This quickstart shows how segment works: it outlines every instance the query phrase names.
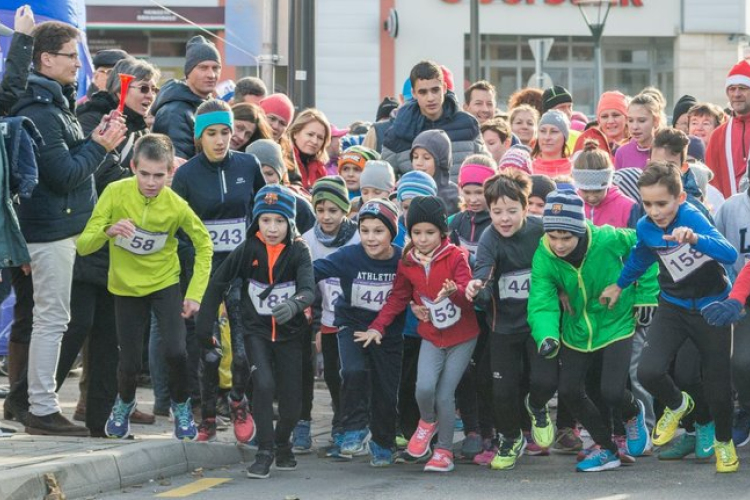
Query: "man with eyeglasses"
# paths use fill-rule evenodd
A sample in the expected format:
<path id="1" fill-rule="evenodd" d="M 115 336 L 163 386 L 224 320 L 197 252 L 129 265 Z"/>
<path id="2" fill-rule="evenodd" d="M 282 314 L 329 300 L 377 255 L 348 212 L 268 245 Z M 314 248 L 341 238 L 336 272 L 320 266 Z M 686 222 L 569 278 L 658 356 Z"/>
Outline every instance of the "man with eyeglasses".
<path id="1" fill-rule="evenodd" d="M 37 25 L 34 30 L 33 72 L 29 77 L 26 91 L 11 110 L 12 114 L 29 118 L 34 122 L 43 139 L 38 162 L 39 182 L 30 199 L 22 199 L 18 213 L 22 232 L 28 244 L 34 293 L 33 326 L 29 349 L 28 378 L 29 411 L 25 418 L 26 432 L 32 434 L 88 436 L 88 429 L 73 424 L 62 415 L 56 393 L 55 371 L 62 337 L 70 320 L 70 292 L 76 248 L 74 243 L 91 215 L 96 198 L 93 176 L 108 153 L 125 138 L 124 120 L 105 118 L 89 138 L 85 138 L 75 114 L 75 104 L 77 73 L 81 65 L 77 50 L 79 31 L 68 24 L 51 21 Z M 12 391 L 10 397 L 20 397 Z"/>
<path id="2" fill-rule="evenodd" d="M 121 60 L 130 56 L 125 51 L 118 49 L 106 49 L 98 51 L 93 57 L 92 61 L 94 69 L 93 77 L 85 96 L 79 99 L 77 105 L 82 104 L 92 97 L 94 93 L 105 90 L 108 77 L 117 63 Z"/>

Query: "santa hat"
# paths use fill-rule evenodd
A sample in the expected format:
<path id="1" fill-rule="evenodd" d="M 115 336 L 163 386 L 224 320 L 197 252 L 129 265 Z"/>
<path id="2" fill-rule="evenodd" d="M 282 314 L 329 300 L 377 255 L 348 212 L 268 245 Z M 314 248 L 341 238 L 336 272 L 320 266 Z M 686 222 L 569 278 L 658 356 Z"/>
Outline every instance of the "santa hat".
<path id="1" fill-rule="evenodd" d="M 742 60 L 732 67 L 732 68 L 727 76 L 725 87 L 726 88 L 732 85 L 742 85 L 750 88 L 750 64 L 746 60 Z"/>

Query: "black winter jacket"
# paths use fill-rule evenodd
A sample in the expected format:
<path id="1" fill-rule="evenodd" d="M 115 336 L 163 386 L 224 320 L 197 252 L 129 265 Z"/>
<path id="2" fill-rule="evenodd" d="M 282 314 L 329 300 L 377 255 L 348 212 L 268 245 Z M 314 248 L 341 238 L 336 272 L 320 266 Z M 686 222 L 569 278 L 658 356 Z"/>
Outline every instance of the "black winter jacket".
<path id="1" fill-rule="evenodd" d="M 168 135 L 173 142 L 176 156 L 188 160 L 195 156 L 196 152 L 194 142 L 194 136 L 195 112 L 198 107 L 205 99 L 193 93 L 184 81 L 171 80 L 164 85 L 152 107 L 151 112 L 156 117 L 152 128 L 153 132 Z"/>
<path id="2" fill-rule="evenodd" d="M 32 57 L 34 38 L 31 36 L 18 32 L 13 35 L 5 63 L 5 70 L 3 78 L 0 84 L 0 115 L 5 115 L 9 113 L 12 107 L 23 94 L 26 89 Z"/>

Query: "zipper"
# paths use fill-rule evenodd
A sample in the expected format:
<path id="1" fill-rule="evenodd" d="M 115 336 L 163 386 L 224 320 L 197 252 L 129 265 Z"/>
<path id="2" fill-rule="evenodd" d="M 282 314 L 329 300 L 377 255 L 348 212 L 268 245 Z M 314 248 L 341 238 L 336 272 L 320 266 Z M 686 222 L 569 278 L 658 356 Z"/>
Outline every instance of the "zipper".
<path id="1" fill-rule="evenodd" d="M 470 220 L 471 225 L 470 242 L 473 243 L 475 242 L 474 235 L 475 237 L 475 227 L 476 229 L 475 220 L 475 213 L 472 212 L 472 214 Z"/>
<path id="2" fill-rule="evenodd" d="M 271 317 L 272 325 L 272 339 L 271 337 L 272 342 L 276 342 L 276 323 L 275 319 L 272 315 Z M 269 286 L 274 283 L 273 282 L 273 267 L 270 263 L 270 259 L 268 263 L 269 275 Z M 268 250 L 266 250 L 266 251 L 268 255 Z M 274 264 L 276 263 L 275 261 Z"/>
<path id="3" fill-rule="evenodd" d="M 224 171 L 220 168 L 217 170 L 219 171 L 221 194 L 221 203 L 223 204 L 225 201 L 225 195 L 227 194 L 226 181 Z"/>
<path id="4" fill-rule="evenodd" d="M 151 198 L 146 198 L 145 201 L 145 207 L 144 207 L 142 219 L 141 224 L 141 228 L 145 227 L 146 220 L 149 208 L 151 202 Z"/>
<path id="5" fill-rule="evenodd" d="M 587 312 L 587 308 L 588 298 L 582 276 L 582 271 L 586 261 L 592 242 L 592 235 L 589 233 L 589 241 L 587 247 L 586 255 L 584 257 L 579 268 L 577 268 L 570 263 L 562 259 L 560 259 L 572 269 L 576 273 L 577 277 L 578 285 L 582 292 L 583 298 L 583 309 L 582 313 L 588 329 L 588 351 L 591 351 L 593 342 L 593 328 Z M 549 250 L 555 258 L 560 258 L 555 256 L 550 247 Z"/>

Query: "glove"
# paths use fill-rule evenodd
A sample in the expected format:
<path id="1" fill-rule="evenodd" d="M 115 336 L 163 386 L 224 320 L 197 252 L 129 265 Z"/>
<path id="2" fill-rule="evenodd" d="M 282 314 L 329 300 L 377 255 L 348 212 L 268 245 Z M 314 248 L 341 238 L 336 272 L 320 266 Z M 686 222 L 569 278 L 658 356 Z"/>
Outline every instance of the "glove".
<path id="1" fill-rule="evenodd" d="M 284 302 L 273 307 L 272 312 L 273 316 L 279 324 L 284 324 L 291 320 L 299 311 L 297 305 L 294 301 L 288 300 Z"/>
<path id="2" fill-rule="evenodd" d="M 206 363 L 211 364 L 217 364 L 221 361 L 223 354 L 222 350 L 218 345 L 216 345 L 209 349 L 203 349 L 203 358 Z"/>
<path id="3" fill-rule="evenodd" d="M 639 326 L 646 327 L 650 326 L 653 319 L 653 316 L 656 310 L 656 306 L 636 306 L 637 323 Z"/>
<path id="4" fill-rule="evenodd" d="M 716 326 L 727 326 L 738 321 L 746 315 L 743 304 L 735 299 L 728 298 L 727 300 L 713 302 L 702 309 L 701 313 L 709 325 Z"/>
<path id="5" fill-rule="evenodd" d="M 538 350 L 539 355 L 548 359 L 552 359 L 557 356 L 559 349 L 560 345 L 558 341 L 552 338 L 545 338 Z"/>

